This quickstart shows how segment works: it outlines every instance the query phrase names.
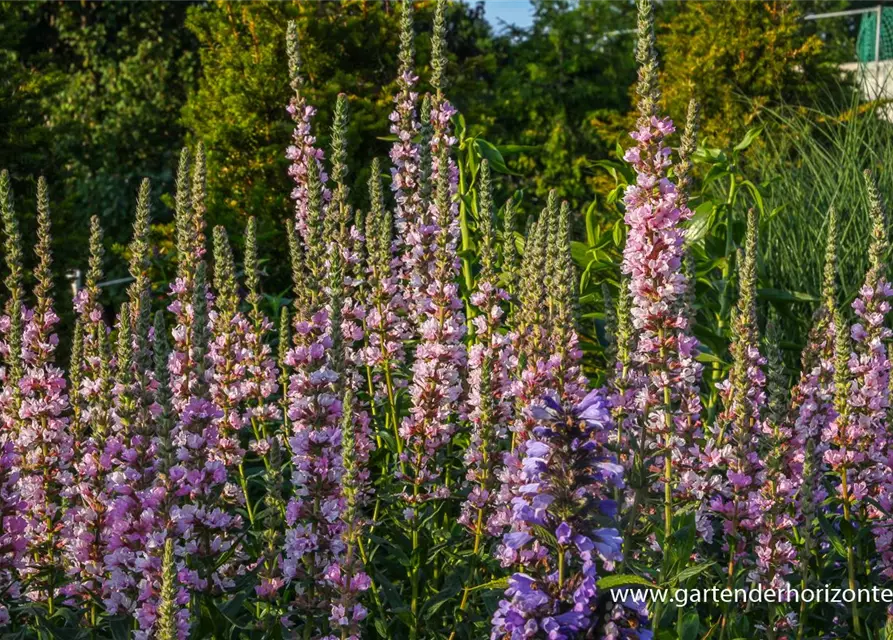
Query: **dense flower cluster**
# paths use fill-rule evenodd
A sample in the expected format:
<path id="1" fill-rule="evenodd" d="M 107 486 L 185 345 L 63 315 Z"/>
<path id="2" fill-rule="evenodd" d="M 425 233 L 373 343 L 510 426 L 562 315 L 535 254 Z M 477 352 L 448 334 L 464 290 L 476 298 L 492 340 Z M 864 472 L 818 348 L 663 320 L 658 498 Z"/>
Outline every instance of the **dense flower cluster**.
<path id="1" fill-rule="evenodd" d="M 703 489 L 693 485 L 695 477 L 692 471 L 698 469 L 697 440 L 702 436 L 700 422 L 701 405 L 698 390 L 702 367 L 696 360 L 699 342 L 690 334 L 690 320 L 683 303 L 690 285 L 683 271 L 684 239 L 682 224 L 691 214 L 675 185 L 666 176 L 672 160 L 664 139 L 675 131 L 673 123 L 648 111 L 640 118 L 638 129 L 630 135 L 638 143 L 626 152 L 625 158 L 637 172 L 636 183 L 628 187 L 624 199 L 629 230 L 622 270 L 629 278 L 630 314 L 636 338 L 632 362 L 642 375 L 637 381 L 635 410 L 646 438 L 640 445 L 645 464 L 664 487 L 665 529 L 670 525 L 670 496 L 675 492 L 684 496 L 702 493 Z M 654 454 L 663 450 L 659 460 Z"/>
<path id="2" fill-rule="evenodd" d="M 481 242 L 480 251 L 481 271 L 471 301 L 479 313 L 472 319 L 476 341 L 468 353 L 468 419 L 471 424 L 470 442 L 465 452 L 466 478 L 472 489 L 463 505 L 459 521 L 471 530 L 478 539 L 487 529 L 497 488 L 495 473 L 498 468 L 512 415 L 511 396 L 511 372 L 513 356 L 510 337 L 501 330 L 504 324 L 509 295 L 495 280 L 495 256 L 492 228 L 492 199 L 489 164 L 485 161 L 481 165 L 480 184 L 480 218 Z"/>
<path id="3" fill-rule="evenodd" d="M 612 497 L 613 489 L 622 486 L 623 469 L 605 449 L 612 426 L 609 408 L 601 389 L 590 392 L 578 405 L 566 408 L 551 400 L 536 410 L 537 425 L 526 442 L 521 445 L 523 488 L 512 504 L 512 530 L 503 536 L 498 554 L 504 567 L 521 566 L 510 578 L 506 594 L 493 618 L 492 638 L 564 638 L 587 637 L 596 626 L 598 560 L 609 570 L 622 558 L 620 532 L 612 526 L 617 506 Z M 631 637 L 650 638 L 650 632 L 645 632 Z"/>
<path id="4" fill-rule="evenodd" d="M 407 445 L 400 459 L 407 471 L 406 480 L 412 487 L 405 497 L 412 509 L 431 497 L 445 497 L 445 487 L 431 488 L 440 474 L 435 461 L 437 452 L 449 442 L 455 430 L 455 421 L 460 409 L 462 386 L 461 370 L 465 366 L 467 355 L 463 339 L 466 331 L 464 314 L 458 286 L 459 260 L 457 253 L 459 227 L 457 194 L 458 184 L 458 169 L 450 153 L 457 141 L 451 131 L 451 118 L 457 112 L 442 95 L 438 83 L 431 81 L 438 90 L 428 114 L 431 130 L 429 145 L 431 164 L 431 196 L 408 227 L 404 260 L 411 295 L 410 314 L 414 332 L 418 337 L 409 392 L 412 406 L 400 426 L 399 435 Z M 435 36 L 442 42 L 445 18 L 441 6 L 435 19 Z M 435 65 L 439 67 L 445 63 L 436 57 Z"/>

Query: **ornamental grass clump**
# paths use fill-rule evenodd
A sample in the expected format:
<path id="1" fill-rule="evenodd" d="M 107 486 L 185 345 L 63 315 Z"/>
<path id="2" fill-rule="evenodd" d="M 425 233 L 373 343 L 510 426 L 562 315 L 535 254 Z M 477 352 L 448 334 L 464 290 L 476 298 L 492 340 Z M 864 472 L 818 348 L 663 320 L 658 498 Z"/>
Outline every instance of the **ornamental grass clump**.
<path id="1" fill-rule="evenodd" d="M 607 365 L 598 388 L 583 374 L 584 353 L 603 351 L 582 329 L 580 309 L 575 212 L 553 191 L 526 222 L 519 193 L 500 201 L 504 163 L 499 148 L 471 138 L 447 95 L 449 7 L 441 0 L 435 7 L 429 69 L 417 70 L 414 5 L 402 3 L 395 99 L 388 138 L 370 168 L 367 196 L 351 192 L 350 97 L 339 93 L 328 132 L 320 135 L 294 23 L 285 32 L 292 139 L 283 143 L 294 206 L 283 225 L 292 283 L 281 296 L 269 295 L 261 231 L 252 216 L 243 230 L 207 226 L 206 183 L 216 177 L 202 146 L 182 151 L 173 198 L 176 270 L 171 282 L 156 282 L 148 181 L 139 186 L 127 267 L 131 280 L 122 296 L 107 296 L 103 269 L 113 269 L 97 219 L 92 220 L 86 286 L 75 295 L 71 343 L 62 346 L 52 287 L 49 195 L 45 180 L 38 181 L 36 258 L 25 257 L 7 172 L 0 173 L 5 296 L 0 332 L 0 625 L 10 637 L 177 639 L 238 636 L 310 640 L 411 639 L 587 639 L 876 637 L 888 618 L 879 603 L 693 602 L 681 610 L 649 595 L 653 590 L 887 586 L 893 561 L 889 351 L 886 211 L 869 175 L 869 270 L 849 317 L 838 292 L 838 215 L 829 212 L 822 293 L 799 373 L 788 371 L 780 317 L 790 309 L 769 299 L 761 285 L 760 217 L 726 221 L 727 265 L 704 259 L 708 240 L 688 231 L 699 196 L 698 103 L 691 101 L 681 137 L 661 114 L 652 3 L 639 0 L 639 118 L 625 154 L 635 179 L 622 197 L 628 237 L 620 265 L 604 265 Z M 697 323 L 718 270 L 732 314 L 733 339 L 726 344 Z M 712 365 L 711 388 L 701 379 L 703 361 Z M 56 363 L 62 351 L 71 353 L 67 372 Z"/>

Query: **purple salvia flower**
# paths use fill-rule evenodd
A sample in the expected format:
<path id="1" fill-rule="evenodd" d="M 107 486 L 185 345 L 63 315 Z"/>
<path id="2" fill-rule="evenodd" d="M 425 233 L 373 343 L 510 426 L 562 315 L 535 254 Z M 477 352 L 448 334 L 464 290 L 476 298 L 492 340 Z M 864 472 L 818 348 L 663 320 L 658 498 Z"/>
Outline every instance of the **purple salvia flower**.
<path id="1" fill-rule="evenodd" d="M 599 568 L 609 571 L 622 559 L 620 533 L 607 523 L 616 516 L 616 503 L 609 497 L 623 482 L 623 469 L 606 450 L 612 427 L 609 407 L 602 390 L 594 390 L 570 410 L 550 399 L 533 410 L 538 422 L 529 439 L 520 445 L 522 489 L 512 503 L 512 530 L 504 535 L 498 553 L 504 566 L 518 565 L 519 569 L 509 579 L 509 587 L 493 618 L 491 638 L 563 638 L 588 637 L 598 633 L 604 622 L 597 617 Z M 543 529 L 553 534 L 548 537 L 542 535 Z"/>

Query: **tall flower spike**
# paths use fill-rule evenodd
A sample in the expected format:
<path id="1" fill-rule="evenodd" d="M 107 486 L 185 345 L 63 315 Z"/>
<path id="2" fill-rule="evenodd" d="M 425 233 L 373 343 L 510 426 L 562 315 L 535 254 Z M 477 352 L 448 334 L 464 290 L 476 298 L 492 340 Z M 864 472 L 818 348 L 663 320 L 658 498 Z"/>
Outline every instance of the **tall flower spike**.
<path id="1" fill-rule="evenodd" d="M 402 442 L 396 432 L 398 428 L 397 409 L 397 392 L 395 374 L 406 358 L 406 341 L 409 337 L 408 323 L 405 318 L 406 307 L 400 286 L 399 258 L 395 257 L 395 247 L 392 217 L 385 207 L 380 174 L 380 162 L 375 158 L 368 184 L 369 189 L 370 209 L 366 219 L 367 265 L 366 277 L 369 289 L 368 303 L 369 308 L 365 323 L 369 343 L 362 353 L 365 364 L 372 369 L 376 384 L 373 393 L 374 401 L 387 401 L 387 413 L 398 444 L 398 453 L 402 446 Z"/>
<path id="2" fill-rule="evenodd" d="M 354 437 L 355 428 L 352 391 L 348 390 L 344 395 L 341 425 L 342 472 L 341 479 L 341 491 L 344 504 L 341 516 L 344 527 L 342 537 L 344 548 L 340 558 L 329 565 L 325 572 L 325 578 L 337 594 L 331 603 L 329 622 L 332 631 L 340 631 L 341 638 L 360 638 L 360 624 L 366 617 L 367 611 L 360 601 L 363 592 L 370 587 L 371 581 L 363 569 L 358 546 L 359 537 L 362 532 L 361 516 L 358 507 L 360 493 L 357 489 L 361 483 L 357 453 L 358 444 Z"/>
<path id="3" fill-rule="evenodd" d="M 677 188 L 683 201 L 688 197 L 692 184 L 692 158 L 697 148 L 697 139 L 700 121 L 700 106 L 697 100 L 692 98 L 688 105 L 686 122 L 679 148 L 679 159 L 674 171 L 677 181 Z"/>
<path id="4" fill-rule="evenodd" d="M 268 462 L 267 453 L 275 436 L 269 435 L 267 421 L 281 418 L 281 414 L 276 404 L 270 401 L 270 397 L 279 390 L 277 377 L 278 373 L 271 346 L 265 340 L 273 329 L 273 324 L 261 309 L 262 296 L 260 290 L 260 280 L 257 253 L 256 221 L 254 217 L 250 217 L 245 231 L 245 250 L 244 267 L 247 290 L 246 301 L 250 306 L 249 314 L 250 328 L 246 337 L 248 353 L 246 378 L 248 385 L 246 400 L 249 404 L 245 421 L 251 425 L 254 438 L 251 444 L 253 450 Z"/>
<path id="5" fill-rule="evenodd" d="M 437 0 L 433 26 L 431 60 L 432 73 L 431 78 L 431 85 L 435 89 L 437 101 L 441 100 L 443 90 L 446 85 L 447 48 L 446 43 L 446 0 Z"/>
<path id="6" fill-rule="evenodd" d="M 86 288 L 97 291 L 97 287 L 102 277 L 102 265 L 104 253 L 103 242 L 103 235 L 98 216 L 92 216 L 90 220 L 89 255 L 89 266 L 86 279 Z"/>
<path id="7" fill-rule="evenodd" d="M 854 343 L 849 365 L 851 377 L 847 402 L 852 414 L 849 426 L 852 437 L 856 442 L 855 455 L 848 465 L 852 470 L 850 489 L 853 506 L 859 509 L 853 514 L 872 526 L 884 576 L 893 576 L 893 520 L 888 509 L 893 505 L 893 445 L 887 425 L 887 415 L 890 405 L 891 365 L 886 346 L 893 332 L 886 326 L 893 290 L 888 279 L 887 266 L 889 251 L 887 213 L 872 173 L 866 171 L 865 176 L 872 229 L 869 250 L 869 268 L 858 296 L 852 304 L 857 319 L 849 331 Z M 874 500 L 881 505 L 880 509 L 873 505 Z"/>
<path id="8" fill-rule="evenodd" d="M 749 210 L 744 252 L 739 252 L 739 296 L 733 320 L 733 342 L 730 349 L 733 361 L 728 377 L 719 387 L 724 406 L 715 440 L 715 449 L 729 446 L 728 465 L 724 484 L 710 504 L 711 509 L 723 519 L 723 528 L 730 551 L 730 572 L 747 551 L 747 545 L 753 532 L 758 526 L 762 512 L 762 504 L 754 497 L 764 473 L 764 464 L 757 454 L 757 442 L 765 419 L 766 385 L 765 369 L 766 361 L 760 351 L 756 311 L 756 267 L 757 223 L 756 212 Z"/>
<path id="9" fill-rule="evenodd" d="M 493 203 L 491 179 L 489 163 L 485 158 L 480 165 L 478 207 L 479 216 L 478 227 L 480 238 L 478 250 L 481 269 L 478 278 L 482 281 L 489 281 L 493 279 L 495 274 L 495 252 L 493 232 Z"/>
<path id="10" fill-rule="evenodd" d="M 816 489 L 816 496 L 820 501 L 824 496 L 821 486 L 814 481 L 824 475 L 823 454 L 827 446 L 823 434 L 834 418 L 833 406 L 835 366 L 834 354 L 835 336 L 835 319 L 838 313 L 838 288 L 837 284 L 838 258 L 838 214 L 833 205 L 829 210 L 820 306 L 814 314 L 813 322 L 801 360 L 801 377 L 792 392 L 792 411 L 794 415 L 794 441 L 788 462 L 791 478 L 795 484 L 810 482 Z M 806 476 L 806 452 L 811 441 L 816 458 L 810 461 L 813 477 Z"/>
<path id="11" fill-rule="evenodd" d="M 415 140 L 420 128 L 417 112 L 418 95 L 415 89 L 418 79 L 414 69 L 414 54 L 413 9 L 412 0 L 403 0 L 400 28 L 399 70 L 397 79 L 398 92 L 394 99 L 395 105 L 394 110 L 390 115 L 390 133 L 396 137 L 390 149 L 392 188 L 396 202 L 395 223 L 398 231 L 403 238 L 409 224 L 414 224 L 421 213 L 423 202 L 421 191 L 421 169 L 420 154 L 424 152 L 424 140 L 421 146 Z M 423 109 L 422 114 L 430 112 L 430 104 L 427 112 Z M 373 175 L 377 176 L 378 172 L 373 170 Z"/>
<path id="12" fill-rule="evenodd" d="M 321 222 L 322 204 L 328 202 L 331 193 L 324 187 L 328 179 L 321 166 L 325 153 L 315 146 L 316 140 L 312 128 L 312 121 L 317 109 L 308 104 L 301 91 L 303 83 L 297 26 L 292 20 L 288 24 L 286 43 L 289 62 L 290 83 L 295 93 L 289 103 L 287 110 L 295 125 L 292 137 L 292 144 L 286 149 L 286 158 L 291 161 L 288 172 L 295 182 L 295 187 L 291 193 L 291 197 L 295 202 L 295 220 L 297 230 L 309 245 L 313 244 L 307 237 L 308 217 L 315 216 L 321 218 L 313 224 Z M 310 186 L 311 169 L 315 170 L 318 185 Z M 311 198 L 318 198 L 319 202 L 315 206 L 310 202 Z M 314 194 L 312 189 L 317 189 L 318 193 Z"/>
<path id="13" fill-rule="evenodd" d="M 175 212 L 175 221 L 177 244 L 178 272 L 178 278 L 185 279 L 190 265 L 190 252 L 192 239 L 191 216 L 190 154 L 188 148 L 184 147 L 181 151 L 176 179 Z"/>
<path id="14" fill-rule="evenodd" d="M 22 514 L 27 522 L 28 551 L 33 559 L 27 570 L 32 576 L 33 598 L 47 603 L 50 613 L 54 610 L 56 573 L 59 569 L 58 540 L 62 516 L 62 492 L 69 480 L 73 451 L 68 422 L 68 400 L 65 394 L 65 381 L 54 360 L 58 337 L 54 331 L 59 319 L 53 308 L 52 289 L 52 269 L 49 201 L 46 180 L 41 177 L 38 182 L 37 201 L 37 265 L 35 269 L 35 309 L 26 311 L 22 350 L 24 366 L 22 381 L 21 425 L 17 435 L 17 452 L 21 460 L 21 475 L 19 483 L 22 500 L 28 505 Z"/>
<path id="15" fill-rule="evenodd" d="M 299 36 L 296 21 L 289 21 L 287 25 L 286 44 L 290 85 L 295 94 L 298 95 L 303 85 L 300 51 Z"/>
<path id="16" fill-rule="evenodd" d="M 620 533 L 612 524 L 617 509 L 611 495 L 623 486 L 623 470 L 605 449 L 612 426 L 608 406 L 601 390 L 593 390 L 579 404 L 563 407 L 550 400 L 547 405 L 536 410 L 537 424 L 529 440 L 521 444 L 523 491 L 513 503 L 511 530 L 503 536 L 497 553 L 504 567 L 518 567 L 508 580 L 508 587 L 492 619 L 491 639 L 534 637 L 575 638 L 579 637 L 650 638 L 651 633 L 643 630 L 644 612 L 634 612 L 632 621 L 618 610 L 607 623 L 599 617 L 597 581 L 600 573 L 612 571 L 616 563 L 622 559 Z"/>
<path id="17" fill-rule="evenodd" d="M 0 395 L 0 523 L 0 598 L 0 629 L 10 623 L 10 616 L 7 606 L 16 602 L 20 596 L 19 572 L 23 565 L 27 543 L 24 535 L 27 523 L 23 516 L 26 506 L 21 500 L 18 484 L 19 474 L 19 459 L 16 448 L 17 422 L 19 414 L 18 383 L 22 375 L 21 350 L 22 300 L 21 244 L 14 212 L 9 174 L 5 169 L 0 174 L 0 211 L 5 234 L 5 253 L 9 272 L 6 279 L 6 285 L 10 293 L 4 315 L 0 320 L 0 331 L 3 335 L 0 350 L 3 366 L 0 370 L 3 386 Z"/>
<path id="18" fill-rule="evenodd" d="M 191 249 L 195 259 L 200 259 L 206 251 L 205 245 L 206 241 L 205 234 L 205 216 L 207 209 L 207 173 L 205 149 L 203 143 L 199 142 L 196 149 L 193 170 L 191 195 L 192 199 L 191 208 L 191 229 L 192 233 L 191 240 Z"/>
<path id="19" fill-rule="evenodd" d="M 23 315 L 25 311 L 24 300 L 22 240 L 14 207 L 13 196 L 8 172 L 4 169 L 0 175 L 0 209 L 4 231 L 4 253 L 8 272 L 5 279 L 5 285 L 9 294 L 0 328 L 4 338 L 0 350 L 4 354 L 5 376 L 2 399 L 4 409 L 3 420 L 5 430 L 14 436 L 18 429 L 20 394 L 19 382 L 23 375 L 22 345 L 24 322 Z"/>
<path id="20" fill-rule="evenodd" d="M 148 339 L 150 326 L 152 321 L 151 310 L 151 284 L 149 270 L 151 265 L 150 228 L 150 183 L 148 179 L 143 179 L 138 192 L 132 239 L 129 248 L 130 253 L 129 272 L 134 281 L 128 288 L 128 295 L 135 331 L 135 360 L 146 391 L 151 381 L 150 375 L 152 354 Z"/>
<path id="21" fill-rule="evenodd" d="M 519 257 L 515 239 L 516 227 L 516 216 L 514 199 L 511 198 L 505 202 L 503 217 L 502 267 L 505 289 L 512 296 L 517 295 L 517 282 L 519 267 Z"/>
<path id="22" fill-rule="evenodd" d="M 633 355 L 635 351 L 633 323 L 631 313 L 631 301 L 628 277 L 621 278 L 613 325 L 609 325 L 612 338 L 612 355 L 608 361 L 610 367 L 608 379 L 611 390 L 608 396 L 612 417 L 616 426 L 616 449 L 619 460 L 629 476 L 633 474 L 634 463 L 641 464 L 642 458 L 633 451 L 632 442 L 639 437 L 636 431 L 636 401 L 635 396 L 639 383 L 638 372 L 633 365 Z M 640 474 L 642 469 L 636 468 L 635 473 Z"/>
<path id="23" fill-rule="evenodd" d="M 765 344 L 766 362 L 766 386 L 767 398 L 761 430 L 761 438 L 765 452 L 765 475 L 758 487 L 758 492 L 753 498 L 761 514 L 756 532 L 757 537 L 755 570 L 750 579 L 766 588 L 778 589 L 786 587 L 790 576 L 794 571 L 798 553 L 793 543 L 792 528 L 799 514 L 794 507 L 796 503 L 796 487 L 790 480 L 789 472 L 785 463 L 793 443 L 793 431 L 787 419 L 789 409 L 787 381 L 779 343 L 780 339 L 775 315 L 771 313 L 767 323 Z M 781 622 L 777 619 L 770 619 L 771 626 Z"/>
<path id="24" fill-rule="evenodd" d="M 638 100 L 639 119 L 636 125 L 640 128 L 648 126 L 651 119 L 657 116 L 659 102 L 661 97 L 658 80 L 658 65 L 655 41 L 654 22 L 654 8 L 652 0 L 637 0 L 637 11 L 638 15 L 637 32 L 636 60 L 639 66 L 638 73 L 638 81 L 636 89 Z"/>
<path id="25" fill-rule="evenodd" d="M 586 392 L 587 383 L 582 374 L 580 363 L 583 354 L 580 349 L 576 323 L 576 300 L 577 280 L 576 269 L 571 256 L 570 223 L 570 214 L 568 202 L 563 202 L 554 225 L 556 229 L 554 262 L 552 268 L 555 274 L 552 287 L 554 294 L 551 355 L 554 365 L 556 380 L 556 392 L 569 403 L 574 403 L 582 399 Z"/>
<path id="26" fill-rule="evenodd" d="M 331 131 L 331 145 L 330 160 L 332 168 L 331 173 L 331 178 L 334 184 L 329 211 L 325 221 L 328 228 L 325 236 L 331 241 L 337 241 L 346 245 L 348 229 L 351 221 L 349 216 L 348 197 L 348 188 L 346 182 L 348 171 L 347 158 L 347 131 L 349 123 L 349 104 L 346 94 L 339 93 L 336 100 L 334 116 Z"/>
<path id="27" fill-rule="evenodd" d="M 692 216 L 676 186 L 668 177 L 671 160 L 666 138 L 675 131 L 672 120 L 658 117 L 659 94 L 652 5 L 651 0 L 638 0 L 638 37 L 636 57 L 639 64 L 637 93 L 639 115 L 636 131 L 629 134 L 636 144 L 623 155 L 637 173 L 635 183 L 627 187 L 624 197 L 629 232 L 623 258 L 622 273 L 629 276 L 629 288 L 632 299 L 631 313 L 636 334 L 635 364 L 640 374 L 640 389 L 636 392 L 639 433 L 645 434 L 644 442 L 638 442 L 636 455 L 649 472 L 659 475 L 664 509 L 664 536 L 671 535 L 674 501 L 696 498 L 700 490 L 692 486 L 700 477 L 693 471 L 699 464 L 693 455 L 701 435 L 699 388 L 702 366 L 695 360 L 699 344 L 691 333 L 690 314 L 684 307 L 689 284 L 682 268 L 685 246 L 684 223 Z M 702 535 L 708 535 L 707 527 L 700 526 Z"/>
<path id="28" fill-rule="evenodd" d="M 470 487 L 469 496 L 463 504 L 460 520 L 471 532 L 474 537 L 475 554 L 480 549 L 483 534 L 496 534 L 496 527 L 488 528 L 490 518 L 493 513 L 497 487 L 496 471 L 499 463 L 499 453 L 503 450 L 511 417 L 510 381 L 509 370 L 512 358 L 511 339 L 503 330 L 508 294 L 498 286 L 492 219 L 492 198 L 489 163 L 485 160 L 481 163 L 478 193 L 478 206 L 479 252 L 481 267 L 471 301 L 478 312 L 472 320 L 476 335 L 468 356 L 469 419 L 472 429 L 469 445 L 465 452 L 466 478 Z"/>
<path id="29" fill-rule="evenodd" d="M 45 178 L 40 176 L 37 187 L 37 243 L 35 250 L 38 260 L 34 273 L 36 283 L 35 287 L 36 309 L 38 313 L 45 314 L 53 305 L 52 294 L 53 283 L 52 278 L 52 257 L 48 187 Z"/>
<path id="30" fill-rule="evenodd" d="M 213 235 L 214 259 L 214 286 L 217 293 L 215 301 L 215 307 L 218 312 L 218 317 L 222 324 L 220 334 L 224 334 L 230 330 L 229 325 L 238 311 L 239 298 L 235 272 L 235 263 L 225 229 L 219 225 L 214 228 Z"/>
<path id="31" fill-rule="evenodd" d="M 116 449 L 118 444 L 113 434 L 112 392 L 115 383 L 111 367 L 111 349 L 106 325 L 101 319 L 90 324 L 93 331 L 90 358 L 99 363 L 92 365 L 84 392 L 84 414 L 90 431 L 75 442 L 75 455 L 72 486 L 67 496 L 70 504 L 65 514 L 62 532 L 66 557 L 66 571 L 71 580 L 62 591 L 90 611 L 94 620 L 100 606 L 100 596 L 108 570 L 105 543 L 109 536 L 109 506 L 113 500 L 109 490 L 110 456 Z M 93 273 L 87 278 L 95 283 L 100 276 L 101 242 L 97 223 L 94 227 L 92 252 Z M 118 332 L 129 342 L 131 335 L 128 326 Z M 126 302 L 122 313 L 128 314 Z"/>

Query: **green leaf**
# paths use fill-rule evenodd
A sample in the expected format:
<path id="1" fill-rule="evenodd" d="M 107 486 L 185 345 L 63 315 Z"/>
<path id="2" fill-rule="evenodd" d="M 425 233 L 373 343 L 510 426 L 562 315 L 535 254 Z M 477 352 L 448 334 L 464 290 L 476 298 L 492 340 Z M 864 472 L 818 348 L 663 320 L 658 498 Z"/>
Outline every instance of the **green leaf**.
<path id="1" fill-rule="evenodd" d="M 735 151 L 742 151 L 747 149 L 759 136 L 763 130 L 763 126 L 762 125 L 750 129 L 746 132 L 743 138 L 733 149 Z"/>
<path id="2" fill-rule="evenodd" d="M 846 546 L 838 533 L 824 515 L 820 512 L 816 514 L 821 528 L 825 533 L 837 553 L 843 558 L 847 558 L 847 550 Z"/>
<path id="3" fill-rule="evenodd" d="M 688 243 L 694 243 L 706 236 L 710 228 L 715 208 L 713 202 L 707 201 L 698 206 L 689 222 L 685 232 Z"/>
<path id="4" fill-rule="evenodd" d="M 448 577 L 444 587 L 424 604 L 424 618 L 429 618 L 434 614 L 447 602 L 458 594 L 462 588 L 464 571 L 457 570 Z"/>
<path id="5" fill-rule="evenodd" d="M 680 572 L 676 576 L 672 576 L 671 583 L 680 583 L 705 572 L 715 565 L 715 562 L 709 562 L 688 567 Z"/>
<path id="6" fill-rule="evenodd" d="M 614 225 L 612 236 L 613 241 L 616 247 L 623 248 L 626 233 L 626 229 L 625 224 L 621 221 L 617 221 Z"/>
<path id="7" fill-rule="evenodd" d="M 611 575 L 600 578 L 597 582 L 598 589 L 615 589 L 635 586 L 653 589 L 660 588 L 652 582 L 643 577 L 632 574 L 620 574 L 618 575 Z"/>
<path id="8" fill-rule="evenodd" d="M 581 268 L 585 269 L 590 262 L 592 262 L 592 256 L 589 247 L 583 243 L 575 241 L 571 241 L 571 256 L 575 263 Z"/>
<path id="9" fill-rule="evenodd" d="M 691 612 L 684 615 L 678 628 L 679 640 L 696 640 L 700 630 L 700 622 L 698 612 Z"/>
<path id="10" fill-rule="evenodd" d="M 759 298 L 766 300 L 778 302 L 808 302 L 813 303 L 819 301 L 819 298 L 811 294 L 800 292 L 793 292 L 772 288 L 760 288 L 757 292 Z"/>
<path id="11" fill-rule="evenodd" d="M 502 577 L 504 578 L 498 578 L 483 584 L 474 586 L 470 589 L 471 591 L 484 590 L 499 590 L 503 591 L 508 588 L 508 578 Z"/>
<path id="12" fill-rule="evenodd" d="M 500 173 L 518 176 L 519 175 L 508 168 L 502 155 L 497 147 L 483 139 L 477 138 L 475 141 L 475 148 L 481 157 L 485 158 L 489 162 L 491 169 Z"/>

